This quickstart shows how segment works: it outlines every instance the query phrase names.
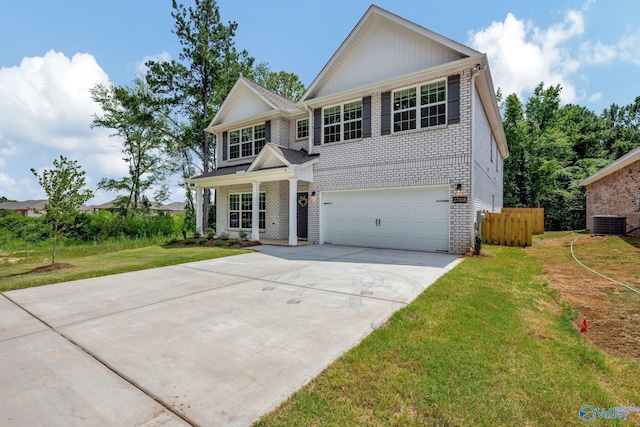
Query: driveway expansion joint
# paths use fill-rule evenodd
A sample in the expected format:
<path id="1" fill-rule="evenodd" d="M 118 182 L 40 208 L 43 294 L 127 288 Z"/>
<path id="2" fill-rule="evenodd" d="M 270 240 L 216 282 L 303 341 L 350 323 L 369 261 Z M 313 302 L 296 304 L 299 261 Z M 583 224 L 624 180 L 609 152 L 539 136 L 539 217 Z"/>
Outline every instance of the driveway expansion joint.
<path id="1" fill-rule="evenodd" d="M 108 370 L 139 391 L 189 425 L 195 427 L 196 425 L 179 413 L 174 410 L 151 392 L 123 374 L 89 350 L 50 325 L 45 321 L 34 314 L 3 293 L 0 294 L 17 307 L 25 312 L 36 320 L 40 322 L 44 325 L 51 331 L 59 336 L 103 366 Z M 20 337 L 31 335 L 44 332 L 45 331 L 37 331 L 39 332 L 21 335 Z M 18 338 L 19 337 L 14 337 L 10 339 Z"/>

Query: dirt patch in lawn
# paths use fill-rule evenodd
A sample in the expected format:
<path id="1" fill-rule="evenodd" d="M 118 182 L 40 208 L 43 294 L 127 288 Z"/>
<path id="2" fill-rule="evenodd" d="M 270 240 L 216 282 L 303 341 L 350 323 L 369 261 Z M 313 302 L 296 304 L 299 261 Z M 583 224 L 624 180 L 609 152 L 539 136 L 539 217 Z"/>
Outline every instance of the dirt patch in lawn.
<path id="1" fill-rule="evenodd" d="M 542 261 L 544 275 L 550 286 L 558 290 L 563 300 L 569 303 L 580 312 L 574 323 L 579 330 L 585 318 L 589 327 L 583 335 L 586 342 L 612 355 L 640 359 L 640 295 L 582 268 L 571 255 L 571 243 L 573 242 L 575 256 L 588 267 L 606 276 L 640 290 L 640 239 L 605 236 L 592 237 L 583 233 L 556 239 L 542 240 L 526 250 L 527 254 Z"/>
<path id="2" fill-rule="evenodd" d="M 27 274 L 35 273 L 39 273 L 52 271 L 69 268 L 73 267 L 73 265 L 72 264 L 64 263 L 54 263 L 56 264 L 52 264 L 35 268 L 34 269 L 27 272 Z"/>

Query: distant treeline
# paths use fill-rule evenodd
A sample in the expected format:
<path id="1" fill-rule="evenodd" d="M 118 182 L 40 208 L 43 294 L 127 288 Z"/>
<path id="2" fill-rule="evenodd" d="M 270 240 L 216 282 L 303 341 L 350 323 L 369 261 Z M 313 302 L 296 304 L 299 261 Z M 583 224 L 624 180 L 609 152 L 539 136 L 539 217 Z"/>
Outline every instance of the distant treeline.
<path id="1" fill-rule="evenodd" d="M 636 98 L 634 103 L 626 106 L 613 104 L 599 115 L 581 106 L 571 104 L 560 106 L 561 85 L 545 88 L 542 82 L 536 88 L 533 95 L 523 104 L 514 93 L 502 101 L 500 91 L 497 96 L 503 112 L 503 123 L 510 154 L 504 165 L 504 207 L 545 207 L 545 229 L 553 230 L 585 229 L 586 220 L 585 189 L 578 184 L 593 173 L 640 145 L 640 96 Z"/>

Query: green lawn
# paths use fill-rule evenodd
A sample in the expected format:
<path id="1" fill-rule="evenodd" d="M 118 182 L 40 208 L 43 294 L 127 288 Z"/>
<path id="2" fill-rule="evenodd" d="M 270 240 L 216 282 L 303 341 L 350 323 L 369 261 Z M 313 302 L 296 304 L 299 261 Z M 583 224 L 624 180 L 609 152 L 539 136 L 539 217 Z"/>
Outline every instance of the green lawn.
<path id="1" fill-rule="evenodd" d="M 553 426 L 584 425 L 578 414 L 581 405 L 607 408 L 625 405 L 640 406 L 640 364 L 635 360 L 615 358 L 587 346 L 573 325 L 576 311 L 561 301 L 558 294 L 541 279 L 542 265 L 538 260 L 528 257 L 522 248 L 484 246 L 485 257 L 466 258 L 460 265 L 440 279 L 411 304 L 393 315 L 388 322 L 339 359 L 277 409 L 257 422 L 257 426 L 332 426 L 336 425 L 415 426 Z M 640 425 L 640 414 L 631 414 L 624 425 Z M 614 421 L 595 420 L 592 425 L 617 425 Z"/>
<path id="2" fill-rule="evenodd" d="M 215 258 L 245 253 L 249 251 L 214 247 L 167 247 L 156 244 L 152 241 L 134 241 L 118 240 L 99 244 L 70 245 L 61 248 L 57 256 L 57 262 L 73 264 L 72 268 L 57 270 L 48 272 L 26 274 L 33 269 L 50 263 L 50 245 L 16 245 L 10 249 L 3 249 L 5 261 L 0 262 L 0 291 L 10 290 L 100 276 Z"/>

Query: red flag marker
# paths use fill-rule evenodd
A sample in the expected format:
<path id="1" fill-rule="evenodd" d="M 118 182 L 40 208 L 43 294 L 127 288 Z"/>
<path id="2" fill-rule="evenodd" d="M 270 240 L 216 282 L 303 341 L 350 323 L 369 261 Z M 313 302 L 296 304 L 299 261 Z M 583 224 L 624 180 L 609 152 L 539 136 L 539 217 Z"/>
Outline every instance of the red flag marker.
<path id="1" fill-rule="evenodd" d="M 581 330 L 580 328 L 580 333 L 584 333 L 587 332 L 588 326 L 586 319 L 584 319 L 582 325 Z"/>

